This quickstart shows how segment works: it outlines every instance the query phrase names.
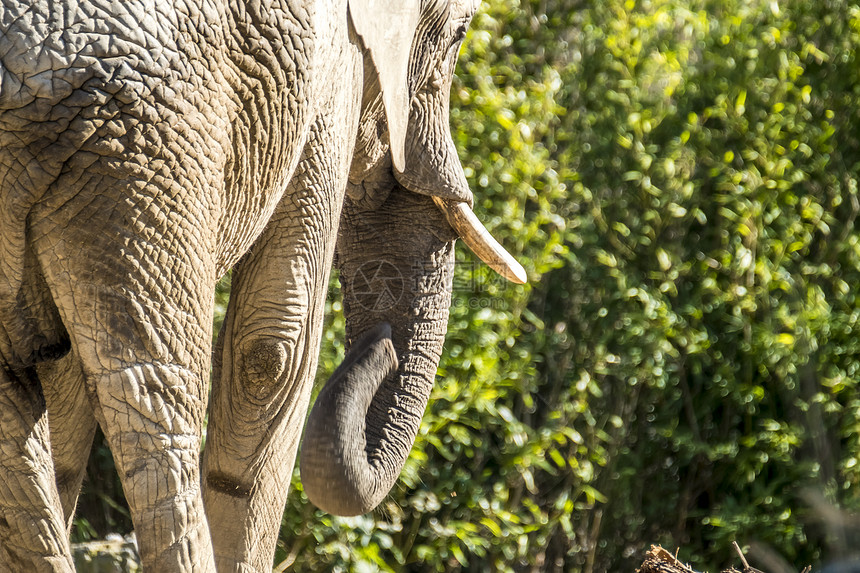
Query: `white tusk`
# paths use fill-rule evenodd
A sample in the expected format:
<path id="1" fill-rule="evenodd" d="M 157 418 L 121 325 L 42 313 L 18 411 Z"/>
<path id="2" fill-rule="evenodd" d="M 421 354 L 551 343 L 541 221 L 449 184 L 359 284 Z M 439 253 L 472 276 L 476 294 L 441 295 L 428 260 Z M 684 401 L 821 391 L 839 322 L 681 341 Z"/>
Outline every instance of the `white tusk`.
<path id="1" fill-rule="evenodd" d="M 483 261 L 506 279 L 518 284 L 523 284 L 527 282 L 527 276 L 524 269 L 490 234 L 477 218 L 467 203 L 448 201 L 433 195 L 433 199 L 444 214 L 448 222 L 464 241 L 471 250 Z"/>

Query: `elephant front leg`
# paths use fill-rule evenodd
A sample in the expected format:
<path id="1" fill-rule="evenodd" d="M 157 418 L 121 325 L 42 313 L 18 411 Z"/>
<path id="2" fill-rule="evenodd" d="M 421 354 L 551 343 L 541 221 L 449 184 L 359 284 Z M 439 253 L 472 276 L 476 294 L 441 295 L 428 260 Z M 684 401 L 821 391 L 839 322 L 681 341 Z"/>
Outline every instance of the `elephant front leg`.
<path id="1" fill-rule="evenodd" d="M 205 502 L 219 571 L 271 571 L 276 542 L 316 370 L 328 284 L 353 135 L 321 118 L 314 127 L 314 133 L 281 204 L 263 235 L 233 272 L 231 298 L 218 345 L 203 466 Z"/>

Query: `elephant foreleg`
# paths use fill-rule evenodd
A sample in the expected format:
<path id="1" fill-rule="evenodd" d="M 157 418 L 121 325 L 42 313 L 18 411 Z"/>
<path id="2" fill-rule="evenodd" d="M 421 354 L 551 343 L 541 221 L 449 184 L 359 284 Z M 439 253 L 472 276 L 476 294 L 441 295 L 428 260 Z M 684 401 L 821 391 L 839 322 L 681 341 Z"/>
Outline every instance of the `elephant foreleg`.
<path id="1" fill-rule="evenodd" d="M 204 464 L 204 496 L 219 571 L 270 571 L 281 521 L 316 369 L 328 281 L 354 134 L 324 116 L 316 122 L 310 141 L 282 202 L 260 239 L 233 272 L 231 299 L 219 342 L 220 358 L 216 358 Z"/>
<path id="2" fill-rule="evenodd" d="M 96 421 L 85 389 L 84 378 L 79 359 L 71 351 L 61 359 L 38 363 L 37 370 L 43 389 L 47 406 L 51 440 L 51 450 L 54 462 L 57 487 L 65 521 L 67 532 L 71 530 L 75 510 L 96 428 Z"/>
<path id="3" fill-rule="evenodd" d="M 0 571 L 69 572 L 74 571 L 59 498 L 54 480 L 54 473 L 49 444 L 48 420 L 45 405 L 32 371 L 16 375 L 0 367 Z"/>

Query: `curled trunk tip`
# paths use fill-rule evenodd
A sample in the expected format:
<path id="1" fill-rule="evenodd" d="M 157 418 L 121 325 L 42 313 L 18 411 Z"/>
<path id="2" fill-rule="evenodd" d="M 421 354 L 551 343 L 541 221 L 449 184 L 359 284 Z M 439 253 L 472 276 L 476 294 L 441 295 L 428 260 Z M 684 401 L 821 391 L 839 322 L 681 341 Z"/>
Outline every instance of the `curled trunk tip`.
<path id="1" fill-rule="evenodd" d="M 386 323 L 381 323 L 362 335 L 353 345 L 346 357 L 319 394 L 309 417 L 302 446 L 300 468 L 304 490 L 309 499 L 322 510 L 337 515 L 359 515 L 371 511 L 387 494 L 399 475 L 399 467 L 396 471 L 373 464 L 367 448 L 367 412 L 379 387 L 385 378 L 393 374 L 398 369 L 398 361 L 391 339 L 391 327 Z"/>

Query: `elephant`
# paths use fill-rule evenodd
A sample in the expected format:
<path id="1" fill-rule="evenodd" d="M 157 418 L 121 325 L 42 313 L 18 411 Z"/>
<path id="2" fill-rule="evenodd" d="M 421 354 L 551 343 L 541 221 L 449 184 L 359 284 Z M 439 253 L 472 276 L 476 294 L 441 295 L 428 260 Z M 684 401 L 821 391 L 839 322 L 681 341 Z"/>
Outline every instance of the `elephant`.
<path id="1" fill-rule="evenodd" d="M 460 45 L 477 6 L 474 0 L 324 0 L 301 2 L 241 0 L 107 1 L 0 0 L 0 477 L 0 569 L 28 571 L 72 571 L 68 534 L 96 424 L 101 427 L 116 462 L 133 521 L 145 571 L 270 571 L 281 516 L 311 395 L 330 269 L 339 267 L 347 326 L 347 356 L 320 394 L 308 418 L 299 464 L 306 493 L 321 509 L 346 516 L 370 511 L 387 494 L 412 447 L 434 378 L 446 331 L 455 238 L 461 237 L 482 259 L 512 280 L 525 282 L 525 271 L 480 226 L 448 126 L 448 96 Z M 211 348 L 214 286 L 232 268 L 232 294 L 214 353 Z"/>

